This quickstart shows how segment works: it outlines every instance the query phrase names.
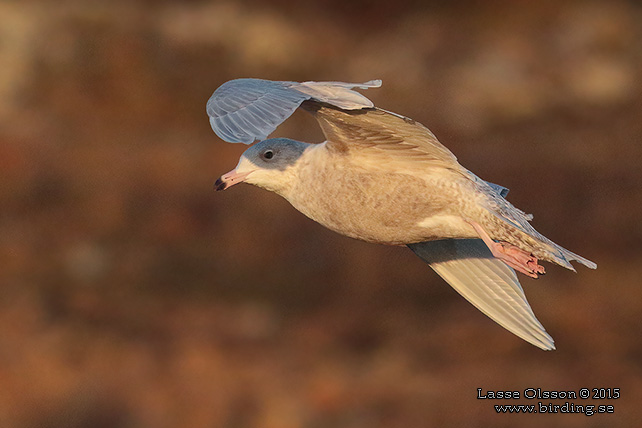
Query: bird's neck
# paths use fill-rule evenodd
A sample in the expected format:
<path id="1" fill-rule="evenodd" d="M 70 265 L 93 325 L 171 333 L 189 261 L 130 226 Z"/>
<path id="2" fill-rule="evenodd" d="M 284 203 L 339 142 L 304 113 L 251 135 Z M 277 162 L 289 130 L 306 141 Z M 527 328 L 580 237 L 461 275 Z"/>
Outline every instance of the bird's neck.
<path id="1" fill-rule="evenodd" d="M 294 198 L 298 197 L 297 193 L 303 181 L 307 182 L 315 172 L 322 170 L 329 154 L 324 142 L 319 144 L 308 144 L 308 146 L 294 164 L 290 165 L 284 172 L 283 186 L 278 189 L 269 189 L 282 196 L 292 203 Z"/>

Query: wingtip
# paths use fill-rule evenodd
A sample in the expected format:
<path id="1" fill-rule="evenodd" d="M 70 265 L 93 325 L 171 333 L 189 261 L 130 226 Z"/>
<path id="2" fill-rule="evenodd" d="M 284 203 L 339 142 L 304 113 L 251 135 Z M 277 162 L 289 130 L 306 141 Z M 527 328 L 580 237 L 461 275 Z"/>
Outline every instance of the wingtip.
<path id="1" fill-rule="evenodd" d="M 377 88 L 382 86 L 382 79 L 373 79 L 375 80 L 371 80 L 362 84 L 364 87 L 371 88 Z"/>
<path id="2" fill-rule="evenodd" d="M 520 336 L 518 333 L 517 335 L 529 343 L 545 351 L 552 351 L 556 350 L 555 344 L 553 339 L 540 324 L 541 330 L 532 335 L 526 336 Z"/>
<path id="3" fill-rule="evenodd" d="M 556 345 L 555 347 L 554 341 L 551 336 L 546 333 L 547 337 L 548 340 L 542 344 L 544 346 L 540 346 L 541 349 L 547 351 L 552 351 L 556 350 Z"/>
<path id="4" fill-rule="evenodd" d="M 545 351 L 551 351 L 556 350 L 553 338 L 548 334 L 542 325 L 538 322 L 540 328 L 530 332 L 528 335 L 524 335 L 514 332 L 512 332 L 529 343 Z"/>

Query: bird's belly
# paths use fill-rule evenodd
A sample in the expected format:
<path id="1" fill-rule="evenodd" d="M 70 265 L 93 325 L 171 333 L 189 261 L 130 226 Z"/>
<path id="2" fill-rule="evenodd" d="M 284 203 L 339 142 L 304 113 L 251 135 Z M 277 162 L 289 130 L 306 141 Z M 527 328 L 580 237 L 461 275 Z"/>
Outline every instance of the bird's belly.
<path id="1" fill-rule="evenodd" d="M 373 215 L 366 219 L 358 219 L 339 216 L 330 219 L 324 218 L 312 218 L 322 225 L 341 234 L 369 242 L 391 245 L 402 245 L 433 240 L 457 238 L 473 238 L 477 237 L 472 226 L 460 217 L 456 216 L 438 214 L 413 223 L 397 218 L 384 217 Z"/>
<path id="2" fill-rule="evenodd" d="M 404 174 L 391 174 L 381 175 L 364 173 L 345 176 L 340 180 L 327 180 L 323 186 L 316 187 L 316 191 L 296 192 L 301 198 L 288 198 L 295 208 L 324 226 L 341 234 L 365 241 L 393 245 L 398 245 L 438 239 L 475 237 L 474 230 L 459 214 L 462 208 L 458 206 L 460 200 L 451 189 L 440 189 L 432 186 L 424 180 Z"/>
<path id="3" fill-rule="evenodd" d="M 435 236 L 439 239 L 444 238 L 471 238 L 477 236 L 475 231 L 471 224 L 459 215 L 449 214 L 436 214 L 425 218 L 416 224 L 426 233 Z"/>

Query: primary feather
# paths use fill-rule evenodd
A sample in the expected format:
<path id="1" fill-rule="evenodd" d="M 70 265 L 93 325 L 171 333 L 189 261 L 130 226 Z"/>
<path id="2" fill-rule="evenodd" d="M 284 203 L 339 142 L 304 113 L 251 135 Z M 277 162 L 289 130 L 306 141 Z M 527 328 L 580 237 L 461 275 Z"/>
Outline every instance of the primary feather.
<path id="1" fill-rule="evenodd" d="M 360 84 L 339 82 L 303 82 L 273 81 L 247 78 L 228 81 L 219 87 L 208 100 L 206 108 L 213 131 L 225 141 L 250 144 L 257 140 L 263 140 L 271 133 L 297 109 L 303 101 L 311 99 L 345 109 L 359 109 L 373 106 L 372 102 L 352 88 L 372 88 L 382 85 L 379 79 Z"/>

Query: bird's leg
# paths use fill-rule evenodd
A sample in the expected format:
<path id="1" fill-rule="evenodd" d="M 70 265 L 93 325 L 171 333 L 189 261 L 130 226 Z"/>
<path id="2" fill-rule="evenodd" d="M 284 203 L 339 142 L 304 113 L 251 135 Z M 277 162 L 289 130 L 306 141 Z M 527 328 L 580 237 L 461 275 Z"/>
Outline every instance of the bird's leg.
<path id="1" fill-rule="evenodd" d="M 537 279 L 539 274 L 545 274 L 545 268 L 538 264 L 538 259 L 528 252 L 506 242 L 495 242 L 481 226 L 477 223 L 472 221 L 467 221 L 475 230 L 479 236 L 489 248 L 493 256 L 501 260 L 514 269 L 528 276 Z"/>

